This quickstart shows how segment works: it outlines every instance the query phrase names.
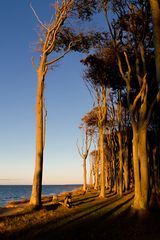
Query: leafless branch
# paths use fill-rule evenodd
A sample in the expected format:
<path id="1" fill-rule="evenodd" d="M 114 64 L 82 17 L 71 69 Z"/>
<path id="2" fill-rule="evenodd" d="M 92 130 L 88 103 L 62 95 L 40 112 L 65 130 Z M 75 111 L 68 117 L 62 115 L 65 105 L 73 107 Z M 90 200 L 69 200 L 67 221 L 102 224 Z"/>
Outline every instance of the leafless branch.
<path id="1" fill-rule="evenodd" d="M 32 7 L 31 3 L 31 1 L 29 5 L 33 13 L 37 20 L 43 28 L 45 28 L 48 32 L 48 29 L 43 23 L 40 19 L 36 12 L 34 8 Z"/>
<path id="2" fill-rule="evenodd" d="M 35 70 L 36 70 L 37 72 L 38 68 L 35 63 L 34 58 L 33 56 L 31 60 L 32 62 L 32 64 Z"/>
<path id="3" fill-rule="evenodd" d="M 83 158 L 83 154 L 82 154 L 78 145 L 78 139 L 76 144 L 78 151 L 79 155 Z"/>
<path id="4" fill-rule="evenodd" d="M 69 45 L 67 50 L 60 56 L 46 63 L 47 66 L 52 64 L 63 58 L 71 49 L 72 43 L 72 41 Z"/>

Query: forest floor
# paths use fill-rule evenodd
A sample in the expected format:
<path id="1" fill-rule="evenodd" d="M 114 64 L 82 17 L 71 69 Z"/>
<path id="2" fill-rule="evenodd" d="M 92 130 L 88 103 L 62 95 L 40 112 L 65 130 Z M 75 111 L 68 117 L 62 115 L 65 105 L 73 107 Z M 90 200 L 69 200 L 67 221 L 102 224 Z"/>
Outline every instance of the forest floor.
<path id="1" fill-rule="evenodd" d="M 16 240 L 21 239 L 42 239 L 49 240 L 53 239 L 58 240 L 95 240 L 99 239 L 116 240 L 160 240 L 160 213 L 158 210 L 154 211 L 137 211 L 131 208 L 133 201 L 133 192 L 130 192 L 122 197 L 108 193 L 106 199 L 100 199 L 97 192 L 93 190 L 83 194 L 81 190 L 72 192 L 71 208 L 68 208 L 57 202 L 52 200 L 52 196 L 50 197 L 43 198 L 43 207 L 39 210 L 31 210 L 27 201 L 9 204 L 4 208 L 0 208 L 0 239 L 12 239 Z M 59 200 L 64 199 L 64 195 L 60 195 Z"/>

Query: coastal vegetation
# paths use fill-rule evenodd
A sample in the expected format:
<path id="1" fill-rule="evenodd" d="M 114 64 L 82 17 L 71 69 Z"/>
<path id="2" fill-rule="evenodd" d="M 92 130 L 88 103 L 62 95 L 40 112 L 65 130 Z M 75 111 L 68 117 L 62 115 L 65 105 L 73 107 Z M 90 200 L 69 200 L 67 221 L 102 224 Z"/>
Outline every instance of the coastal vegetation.
<path id="1" fill-rule="evenodd" d="M 43 24 L 32 7 L 33 12 L 39 23 L 42 29 L 39 41 L 41 55 L 38 68 L 32 60 L 32 62 L 37 72 L 38 83 L 37 88 L 36 117 L 36 164 L 30 204 L 36 207 L 41 207 L 41 201 L 42 176 L 43 162 L 43 152 L 45 140 L 46 114 L 47 116 L 44 95 L 45 78 L 50 66 L 65 56 L 70 51 L 77 51 L 86 53 L 88 56 L 80 62 L 86 66 L 84 77 L 87 86 L 94 99 L 94 108 L 82 118 L 82 125 L 85 130 L 85 150 L 83 146 L 81 153 L 79 148 L 79 152 L 83 159 L 84 183 L 84 189 L 86 189 L 86 160 L 89 153 L 92 138 L 94 137 L 94 141 L 97 149 L 93 150 L 96 154 L 96 161 L 92 154 L 91 170 L 90 177 L 94 174 L 97 178 L 94 182 L 95 188 L 100 188 L 100 197 L 105 198 L 105 189 L 117 192 L 122 196 L 123 192 L 129 189 L 132 183 L 135 190 L 134 207 L 138 209 L 148 209 L 152 193 L 158 195 L 159 181 L 159 135 L 157 134 L 159 130 L 159 119 L 158 108 L 160 96 L 159 91 L 158 69 L 159 61 L 156 52 L 159 43 L 157 31 L 156 19 L 159 13 L 155 11 L 155 6 L 153 2 L 139 1 L 87 1 L 84 5 L 83 1 L 73 1 L 63 1 L 54 5 L 54 17 L 50 24 Z M 64 23 L 69 18 L 74 22 L 74 18 L 78 18 L 82 22 L 91 21 L 94 17 L 94 13 L 104 14 L 106 22 L 106 31 L 79 32 L 75 29 L 74 24 L 72 28 Z M 56 53 L 64 51 L 58 57 L 48 60 L 50 54 Z M 151 138 L 156 139 L 155 143 L 151 145 Z"/>
<path id="2" fill-rule="evenodd" d="M 157 220 L 159 216 L 160 200 L 160 117 L 159 113 L 160 97 L 160 27 L 159 23 L 160 17 L 160 8 L 158 0 L 147 1 L 143 0 L 91 0 L 64 0 L 56 2 L 53 6 L 53 15 L 49 24 L 43 24 L 32 5 L 31 8 L 40 26 L 38 49 L 40 53 L 38 65 L 32 58 L 32 62 L 37 74 L 36 119 L 36 156 L 34 176 L 30 201 L 16 203 L 7 207 L 16 210 L 7 214 L 7 208 L 1 209 L 0 214 L 1 219 L 0 228 L 2 239 L 12 238 L 19 239 L 23 235 L 27 239 L 52 239 L 53 235 L 57 239 L 82 239 L 86 237 L 90 239 L 106 239 L 107 235 L 111 239 L 116 239 L 116 235 L 120 229 L 119 220 L 122 224 L 121 235 L 118 239 L 139 239 L 145 225 L 151 230 L 150 226 L 154 226 L 154 233 L 145 232 L 144 239 L 158 239 L 158 225 Z M 83 189 L 53 198 L 53 196 L 43 198 L 42 193 L 43 159 L 43 153 L 45 145 L 45 132 L 47 121 L 47 113 L 44 94 L 46 77 L 48 72 L 53 65 L 72 51 L 84 53 L 85 57 L 80 62 L 85 68 L 83 76 L 86 85 L 93 100 L 93 108 L 81 118 L 80 128 L 83 133 L 82 146 L 77 145 L 78 151 L 83 161 L 83 172 L 84 178 Z M 104 16 L 103 32 L 98 29 L 83 32 L 76 28 L 75 20 L 86 24 L 99 14 Z M 87 162 L 89 158 L 90 167 L 89 172 L 90 179 L 87 183 Z M 133 225 L 129 225 L 130 220 Z"/>

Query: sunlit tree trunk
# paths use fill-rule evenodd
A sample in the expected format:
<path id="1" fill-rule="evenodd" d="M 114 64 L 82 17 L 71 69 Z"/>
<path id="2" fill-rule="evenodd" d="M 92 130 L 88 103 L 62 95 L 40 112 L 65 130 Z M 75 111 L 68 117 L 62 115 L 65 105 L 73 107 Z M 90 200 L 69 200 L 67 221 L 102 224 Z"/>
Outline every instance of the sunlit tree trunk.
<path id="1" fill-rule="evenodd" d="M 101 169 L 100 173 L 101 189 L 100 194 L 99 196 L 103 198 L 105 197 L 105 161 L 104 146 L 104 128 L 102 125 L 99 129 L 99 144 L 100 160 L 100 169 Z"/>
<path id="2" fill-rule="evenodd" d="M 81 150 L 77 144 L 78 151 L 83 160 L 83 181 L 84 179 L 83 184 L 83 190 L 86 191 L 87 189 L 87 168 L 86 163 L 89 152 L 90 147 L 92 142 L 94 132 L 92 128 L 92 130 L 87 127 L 86 124 L 82 124 L 80 127 L 84 132 L 84 136 L 83 143 L 81 148 Z"/>
<path id="3" fill-rule="evenodd" d="M 125 190 L 126 192 L 129 188 L 129 171 L 128 156 L 128 145 L 125 149 L 125 154 L 123 167 L 124 173 L 124 184 Z"/>
<path id="4" fill-rule="evenodd" d="M 134 175 L 134 184 L 135 190 L 134 205 L 133 203 L 134 208 L 140 208 L 141 204 L 140 205 L 141 197 L 141 192 L 140 175 L 140 168 L 138 154 L 138 128 L 136 122 L 132 122 L 133 138 L 132 143 L 133 159 Z"/>
<path id="5" fill-rule="evenodd" d="M 147 145 L 147 126 L 146 128 L 145 123 L 142 124 L 144 125 L 140 127 L 139 132 L 139 137 L 138 152 L 140 161 L 141 175 L 141 195 L 142 201 L 141 199 L 142 204 L 142 208 L 147 208 L 148 206 L 148 200 L 149 182 L 149 171 L 148 162 Z"/>
<path id="6" fill-rule="evenodd" d="M 48 66 L 53 64 L 65 56 L 69 52 L 71 47 L 71 42 L 69 45 L 67 50 L 62 54 L 58 57 L 48 61 L 48 57 L 55 49 L 57 38 L 57 34 L 59 33 L 60 29 L 67 17 L 74 4 L 74 0 L 63 0 L 60 6 L 58 2 L 55 5 L 54 14 L 55 18 L 52 18 L 52 21 L 48 25 L 43 23 L 39 18 L 34 10 L 30 4 L 30 6 L 34 14 L 38 21 L 41 26 L 42 32 L 40 35 L 41 54 L 38 67 L 36 65 L 33 58 L 32 63 L 35 69 L 36 69 L 38 82 L 37 84 L 36 107 L 36 153 L 35 168 L 33 182 L 32 187 L 32 191 L 30 200 L 30 204 L 34 206 L 34 208 L 41 207 L 42 178 L 43 166 L 43 152 L 45 137 L 45 128 L 44 124 L 46 124 L 46 114 L 43 114 L 43 111 L 46 111 L 44 104 L 44 84 L 46 75 L 48 70 Z"/>
<path id="7" fill-rule="evenodd" d="M 105 188 L 108 189 L 109 187 L 109 169 L 110 171 L 109 163 L 107 158 L 106 147 L 104 150 L 105 165 Z"/>
<path id="8" fill-rule="evenodd" d="M 141 209 L 147 208 L 148 206 L 149 175 L 148 163 L 147 142 L 147 130 L 149 123 L 151 115 L 152 110 L 154 105 L 154 100 L 148 110 L 148 86 L 146 73 L 145 66 L 144 52 L 144 48 L 142 44 L 140 44 L 140 48 L 141 58 L 144 64 L 143 68 L 144 74 L 143 78 L 140 77 L 139 70 L 137 70 L 137 78 L 139 82 L 140 87 L 140 91 L 135 97 L 132 104 L 130 101 L 129 96 L 131 89 L 130 83 L 131 77 L 131 69 L 127 54 L 125 53 L 126 62 L 128 66 L 129 73 L 127 78 L 125 77 L 120 60 L 119 61 L 119 67 L 121 74 L 126 82 L 128 90 L 128 102 L 132 117 L 133 142 L 133 157 L 134 173 L 135 189 L 134 208 Z M 137 57 L 137 61 L 139 60 Z"/>
<path id="9" fill-rule="evenodd" d="M 30 204 L 39 207 L 41 204 L 41 200 L 42 182 L 43 162 L 43 147 L 44 143 L 43 130 L 43 115 L 44 87 L 44 83 L 46 55 L 44 55 L 41 59 L 40 65 L 38 71 L 37 69 L 38 81 L 37 89 L 36 104 L 36 157 L 35 166 L 34 177 L 32 187 L 32 192 L 30 202 Z"/>
<path id="10" fill-rule="evenodd" d="M 138 209 L 142 208 L 146 209 L 148 206 L 148 202 L 149 182 L 149 171 L 148 162 L 147 143 L 147 126 L 144 121 L 143 123 L 138 126 L 135 125 L 137 125 L 136 123 L 132 124 L 133 128 L 133 156 L 134 172 L 135 190 L 134 207 Z"/>
<path id="11" fill-rule="evenodd" d="M 86 159 L 88 158 L 84 157 L 83 162 L 83 175 L 84 181 L 83 186 L 83 190 L 86 191 L 87 187 L 87 174 L 86 163 Z"/>
<path id="12" fill-rule="evenodd" d="M 117 190 L 117 173 L 116 158 L 116 153 L 114 148 L 112 146 L 112 149 L 113 159 L 114 157 L 113 162 L 113 190 L 116 194 Z M 113 139 L 112 140 L 112 144 L 114 147 L 115 141 L 115 134 L 112 130 Z"/>
<path id="13" fill-rule="evenodd" d="M 94 188 L 97 190 L 98 190 L 99 182 L 99 154 L 97 153 L 95 157 L 95 184 Z"/>
<path id="14" fill-rule="evenodd" d="M 119 91 L 118 94 L 118 102 L 119 100 L 118 105 L 118 135 L 119 151 L 119 193 L 121 197 L 123 193 L 123 147 L 122 130 L 121 124 L 122 118 L 122 110 L 121 95 L 121 91 Z"/>
<path id="15" fill-rule="evenodd" d="M 98 118 L 99 136 L 99 149 L 100 159 L 100 163 L 101 173 L 100 171 L 101 177 L 101 183 L 100 185 L 101 189 L 99 197 L 104 198 L 105 196 L 105 158 L 104 143 L 105 129 L 106 128 L 105 123 L 107 114 L 106 97 L 106 88 L 104 84 L 102 84 L 101 89 L 101 98 L 99 93 L 97 94 L 98 102 Z"/>
<path id="16" fill-rule="evenodd" d="M 92 188 L 93 184 L 93 163 L 91 159 L 90 161 L 90 185 Z"/>
<path id="17" fill-rule="evenodd" d="M 121 197 L 123 193 L 123 156 L 122 141 L 122 135 L 121 131 L 118 132 L 119 148 L 119 193 Z"/>

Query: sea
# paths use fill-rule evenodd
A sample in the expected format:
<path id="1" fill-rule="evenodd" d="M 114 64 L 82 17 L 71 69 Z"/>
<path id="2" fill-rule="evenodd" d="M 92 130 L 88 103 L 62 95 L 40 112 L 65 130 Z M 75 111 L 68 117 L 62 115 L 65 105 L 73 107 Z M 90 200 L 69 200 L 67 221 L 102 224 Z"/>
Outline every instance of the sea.
<path id="1" fill-rule="evenodd" d="M 4 207 L 7 202 L 16 201 L 23 199 L 29 199 L 31 195 L 31 191 L 32 187 L 31 185 L 0 185 L 0 207 Z M 57 195 L 63 192 L 68 192 L 74 190 L 75 190 L 81 187 L 81 185 L 77 184 L 74 184 L 70 185 L 43 185 L 42 188 L 42 195 L 46 196 L 51 195 Z"/>

